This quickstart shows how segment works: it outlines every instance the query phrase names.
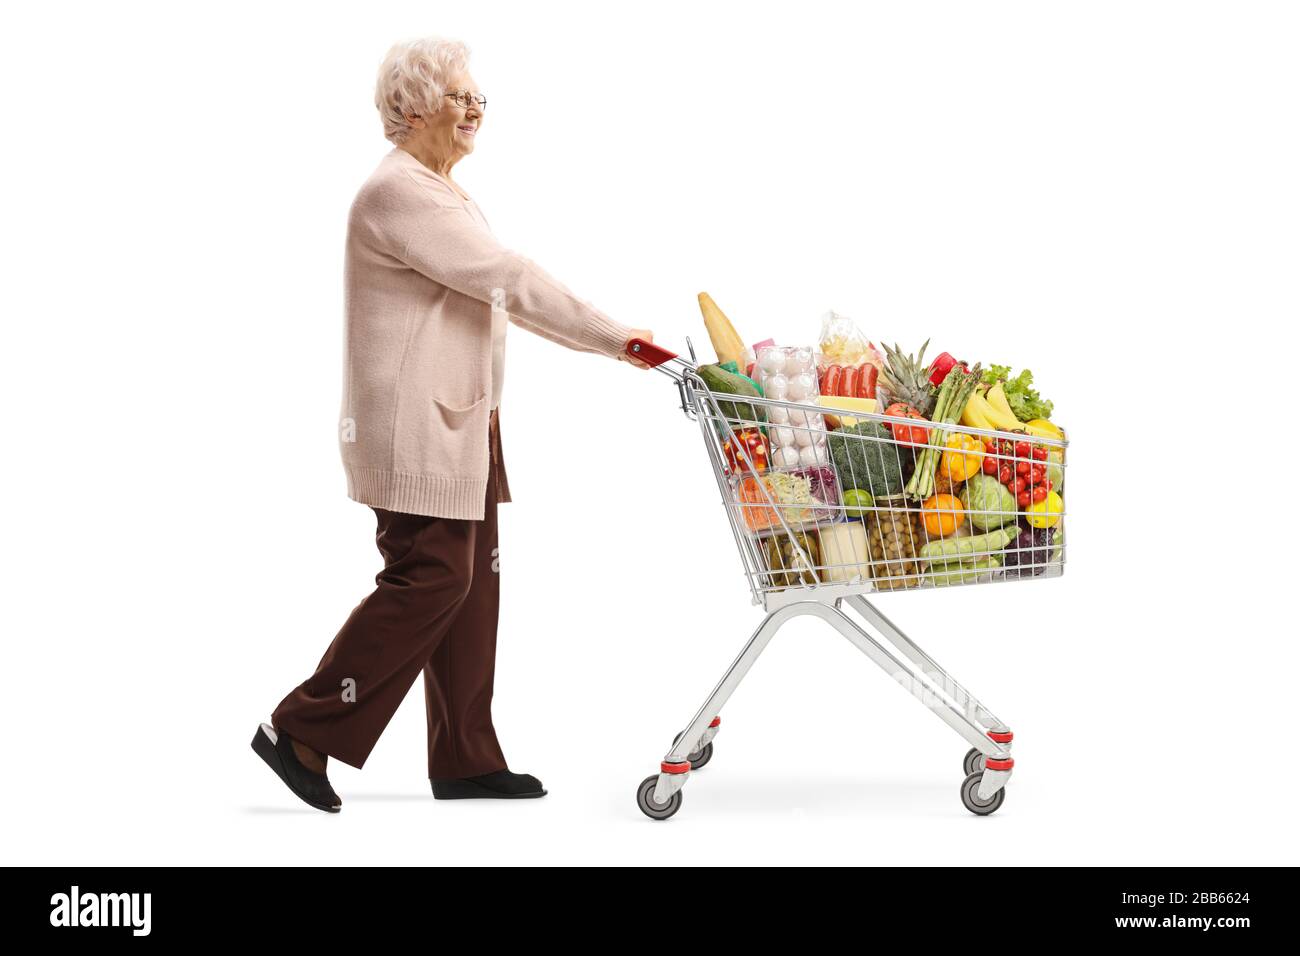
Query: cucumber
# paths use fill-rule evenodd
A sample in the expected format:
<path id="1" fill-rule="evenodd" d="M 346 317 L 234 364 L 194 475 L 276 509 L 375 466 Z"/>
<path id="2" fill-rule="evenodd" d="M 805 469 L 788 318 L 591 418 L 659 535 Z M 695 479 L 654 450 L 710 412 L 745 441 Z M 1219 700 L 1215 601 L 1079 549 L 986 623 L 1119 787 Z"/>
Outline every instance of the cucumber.
<path id="1" fill-rule="evenodd" d="M 710 392 L 749 397 L 763 397 L 755 384 L 744 376 L 732 373 L 715 364 L 698 366 L 697 372 Z M 766 420 L 760 409 L 748 402 L 732 401 L 719 401 L 718 405 L 723 416 L 728 419 L 727 425 L 733 425 L 741 422 L 762 423 Z"/>
<path id="2" fill-rule="evenodd" d="M 973 536 L 947 539 L 927 542 L 920 550 L 918 557 L 936 564 L 945 564 L 955 560 L 961 560 L 963 556 L 976 553 L 1002 550 L 1019 536 L 1019 528 L 1014 525 Z"/>
<path id="3" fill-rule="evenodd" d="M 971 556 L 934 558 L 924 559 L 928 568 L 934 571 L 954 571 L 966 567 L 970 567 L 973 562 L 987 560 L 991 558 L 1003 559 L 1003 554 L 999 552 L 991 555 L 983 553 Z"/>
<path id="4" fill-rule="evenodd" d="M 936 587 L 957 585 L 970 582 L 991 571 L 1000 568 L 1002 563 L 1000 558 L 995 555 L 979 559 L 971 559 L 966 565 L 949 565 L 937 570 L 932 568 L 925 574 Z"/>

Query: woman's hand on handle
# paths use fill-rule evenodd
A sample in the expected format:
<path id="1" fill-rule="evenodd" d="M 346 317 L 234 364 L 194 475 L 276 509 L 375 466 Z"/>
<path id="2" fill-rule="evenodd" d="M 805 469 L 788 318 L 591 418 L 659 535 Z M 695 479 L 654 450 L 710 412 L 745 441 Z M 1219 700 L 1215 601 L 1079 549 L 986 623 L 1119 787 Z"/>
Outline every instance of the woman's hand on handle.
<path id="1" fill-rule="evenodd" d="M 624 348 L 617 357 L 619 361 L 626 361 L 639 368 L 648 369 L 653 367 L 641 359 L 628 354 L 627 347 L 633 339 L 641 339 L 649 342 L 653 342 L 653 334 L 650 330 L 642 329 L 632 329 L 624 344 Z"/>

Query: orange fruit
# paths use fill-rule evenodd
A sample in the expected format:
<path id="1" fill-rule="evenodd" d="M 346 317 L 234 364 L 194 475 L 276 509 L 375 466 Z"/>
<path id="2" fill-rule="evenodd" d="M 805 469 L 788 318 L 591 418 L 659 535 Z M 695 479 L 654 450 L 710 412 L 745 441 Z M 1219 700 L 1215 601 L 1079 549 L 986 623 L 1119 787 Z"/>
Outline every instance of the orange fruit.
<path id="1" fill-rule="evenodd" d="M 959 498 L 949 494 L 936 494 L 921 504 L 924 526 L 928 534 L 933 537 L 944 537 L 953 533 L 965 523 L 964 508 Z"/>

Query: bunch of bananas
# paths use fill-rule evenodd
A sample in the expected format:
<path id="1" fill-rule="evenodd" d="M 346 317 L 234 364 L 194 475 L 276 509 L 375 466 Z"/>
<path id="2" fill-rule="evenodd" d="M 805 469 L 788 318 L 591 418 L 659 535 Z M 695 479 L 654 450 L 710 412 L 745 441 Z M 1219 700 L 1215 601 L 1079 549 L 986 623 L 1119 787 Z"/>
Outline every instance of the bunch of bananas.
<path id="1" fill-rule="evenodd" d="M 1052 423 L 1041 420 L 1023 423 L 1019 421 L 1011 409 L 1000 382 L 983 392 L 979 388 L 972 393 L 962 413 L 961 424 L 969 427 L 999 431 L 1022 431 L 1041 437 L 1059 439 L 1063 434 Z"/>

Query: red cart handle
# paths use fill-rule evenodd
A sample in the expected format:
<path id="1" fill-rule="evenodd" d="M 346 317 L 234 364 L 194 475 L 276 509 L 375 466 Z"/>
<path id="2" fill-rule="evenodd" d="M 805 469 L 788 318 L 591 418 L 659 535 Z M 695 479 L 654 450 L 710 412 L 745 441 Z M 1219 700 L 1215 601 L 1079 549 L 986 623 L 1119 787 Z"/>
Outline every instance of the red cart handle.
<path id="1" fill-rule="evenodd" d="M 667 350 L 648 341 L 638 338 L 633 338 L 627 343 L 626 352 L 629 356 L 634 356 L 645 362 L 652 367 L 656 367 L 668 361 L 677 357 L 676 353 Z"/>

